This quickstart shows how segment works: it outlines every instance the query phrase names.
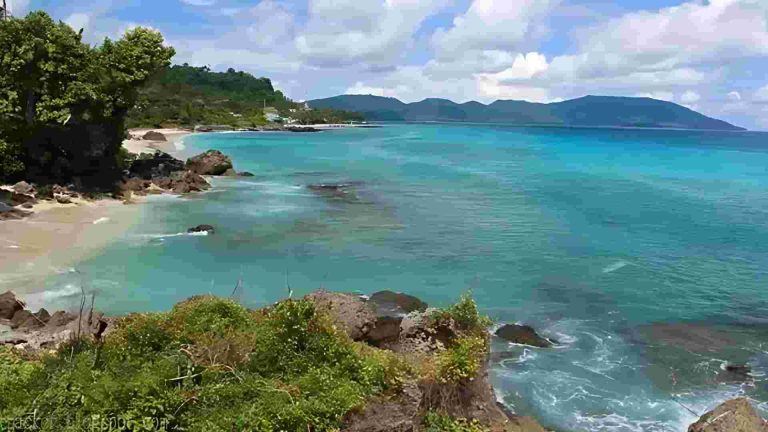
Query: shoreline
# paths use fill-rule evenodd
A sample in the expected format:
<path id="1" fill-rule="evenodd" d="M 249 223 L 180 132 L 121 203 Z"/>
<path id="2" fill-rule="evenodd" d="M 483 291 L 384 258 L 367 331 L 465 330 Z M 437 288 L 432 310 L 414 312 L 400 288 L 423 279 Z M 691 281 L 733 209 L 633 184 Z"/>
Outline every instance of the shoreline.
<path id="1" fill-rule="evenodd" d="M 37 202 L 30 208 L 22 210 L 33 212 L 27 218 L 0 222 L 0 291 L 12 290 L 21 295 L 41 294 L 45 292 L 45 281 L 52 275 L 68 271 L 75 265 L 117 240 L 130 228 L 140 222 L 140 209 L 144 201 L 141 197 L 135 196 L 126 201 L 109 198 L 97 200 L 88 200 L 81 198 L 71 198 L 71 204 L 60 204 L 54 200 Z M 129 129 L 130 136 L 141 136 L 150 131 L 162 132 L 166 137 L 166 142 L 140 139 L 125 139 L 122 147 L 132 153 L 153 153 L 158 150 L 176 156 L 184 150 L 182 139 L 194 132 L 184 129 Z"/>

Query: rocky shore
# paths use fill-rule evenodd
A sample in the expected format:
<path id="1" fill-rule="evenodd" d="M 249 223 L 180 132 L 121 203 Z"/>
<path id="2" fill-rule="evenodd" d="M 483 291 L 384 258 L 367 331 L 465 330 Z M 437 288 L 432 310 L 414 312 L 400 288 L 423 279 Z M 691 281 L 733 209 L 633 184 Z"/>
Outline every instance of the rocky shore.
<path id="1" fill-rule="evenodd" d="M 410 359 L 439 358 L 462 338 L 466 329 L 457 315 L 445 315 L 414 296 L 383 290 L 370 296 L 322 291 L 316 291 L 303 298 L 312 304 L 318 312 L 327 317 L 351 340 Z M 444 381 L 419 378 L 406 380 L 397 394 L 371 398 L 362 409 L 351 411 L 344 417 L 342 431 L 351 432 L 422 431 L 426 413 L 439 412 L 454 418 L 471 420 L 485 431 L 512 432 L 545 432 L 545 428 L 532 418 L 513 414 L 497 401 L 488 378 L 488 352 L 478 353 L 485 359 L 471 378 L 454 381 Z M 83 308 L 76 312 L 57 311 L 52 314 L 46 310 L 30 311 L 11 291 L 0 295 L 0 344 L 31 356 L 54 351 L 79 339 L 102 344 L 128 317 L 109 317 L 93 310 L 92 299 L 83 294 Z M 688 432 L 768 432 L 768 424 L 757 413 L 747 398 L 739 398 L 725 402 L 704 415 L 688 428 Z M 508 325 L 505 330 L 496 332 L 504 339 L 544 347 L 541 341 L 552 342 L 538 335 L 530 327 Z"/>

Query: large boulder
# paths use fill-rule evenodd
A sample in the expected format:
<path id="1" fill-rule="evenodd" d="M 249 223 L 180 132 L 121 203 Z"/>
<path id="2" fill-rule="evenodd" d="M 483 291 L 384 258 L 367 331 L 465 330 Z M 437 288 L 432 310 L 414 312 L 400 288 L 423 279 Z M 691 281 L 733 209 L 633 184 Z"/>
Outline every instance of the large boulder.
<path id="1" fill-rule="evenodd" d="M 552 341 L 539 335 L 532 327 L 525 325 L 505 324 L 494 333 L 499 337 L 510 342 L 523 345 L 527 345 L 535 347 L 548 348 L 553 345 Z"/>
<path id="2" fill-rule="evenodd" d="M 154 179 L 153 181 L 159 188 L 172 191 L 179 194 L 202 191 L 210 188 L 210 184 L 201 176 L 191 171 L 184 171 L 182 172 L 175 172 L 170 175 L 171 176 Z"/>
<path id="3" fill-rule="evenodd" d="M 729 400 L 703 415 L 699 420 L 688 428 L 688 432 L 768 432 L 768 424 L 757 413 L 747 398 L 740 398 Z"/>
<path id="4" fill-rule="evenodd" d="M 14 220 L 21 219 L 32 214 L 32 213 L 17 209 L 5 203 L 0 201 L 0 221 L 9 220 Z M 29 204 L 25 204 L 22 206 L 26 206 Z"/>
<path id="5" fill-rule="evenodd" d="M 170 176 L 172 173 L 185 170 L 185 165 L 183 161 L 177 159 L 166 153 L 158 151 L 149 157 L 144 157 L 134 160 L 131 164 L 129 171 L 131 177 L 136 177 L 147 180 L 162 177 Z"/>
<path id="6" fill-rule="evenodd" d="M 0 319 L 12 319 L 16 312 L 23 310 L 25 305 L 21 300 L 17 299 L 15 293 L 8 291 L 0 295 Z"/>
<path id="7" fill-rule="evenodd" d="M 186 168 L 200 175 L 222 175 L 234 166 L 230 158 L 217 150 L 208 150 L 206 152 L 188 159 L 186 163 Z"/>
<path id="8" fill-rule="evenodd" d="M 427 309 L 428 305 L 424 302 L 414 296 L 402 293 L 398 293 L 391 291 L 385 290 L 374 293 L 369 297 L 369 302 L 373 304 L 376 310 L 390 310 L 398 313 L 407 314 L 416 311 L 423 312 Z"/>
<path id="9" fill-rule="evenodd" d="M 25 181 L 21 181 L 15 184 L 14 184 L 12 188 L 14 192 L 19 194 L 30 195 L 35 195 L 35 188 L 31 185 Z"/>
<path id="10" fill-rule="evenodd" d="M 150 141 L 167 141 L 165 135 L 159 132 L 153 131 L 149 131 L 143 135 L 142 139 Z"/>
<path id="11" fill-rule="evenodd" d="M 364 300 L 354 294 L 336 293 L 323 291 L 319 291 L 307 295 L 305 298 L 313 303 L 318 310 L 329 314 L 334 321 L 348 334 L 350 338 L 357 341 L 364 340 L 370 331 L 375 326 L 376 317 L 374 313 Z"/>

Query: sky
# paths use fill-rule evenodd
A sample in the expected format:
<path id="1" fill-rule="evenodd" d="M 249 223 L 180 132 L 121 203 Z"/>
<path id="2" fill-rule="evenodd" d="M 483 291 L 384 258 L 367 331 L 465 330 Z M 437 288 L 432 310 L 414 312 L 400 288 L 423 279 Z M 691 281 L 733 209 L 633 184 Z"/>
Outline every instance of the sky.
<path id="1" fill-rule="evenodd" d="M 19 16 L 39 8 L 83 31 L 87 42 L 97 44 L 106 37 L 115 38 L 136 25 L 160 30 L 177 52 L 174 62 L 208 66 L 215 70 L 236 69 L 271 78 L 276 87 L 295 100 L 307 100 L 343 94 L 370 94 L 395 97 L 409 103 L 434 96 L 461 102 L 473 100 L 488 103 L 498 99 L 517 99 L 535 102 L 551 102 L 588 95 L 644 96 L 671 101 L 749 129 L 768 130 L 768 0 L 263 0 L 10 0 L 13 15 Z"/>

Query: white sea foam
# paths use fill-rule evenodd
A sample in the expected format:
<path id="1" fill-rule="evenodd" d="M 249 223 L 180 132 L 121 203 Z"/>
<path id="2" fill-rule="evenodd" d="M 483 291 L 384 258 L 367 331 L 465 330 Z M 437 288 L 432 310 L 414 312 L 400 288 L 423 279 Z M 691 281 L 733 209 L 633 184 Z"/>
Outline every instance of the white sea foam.
<path id="1" fill-rule="evenodd" d="M 110 218 L 106 217 L 102 217 L 93 221 L 93 224 L 96 225 L 108 222 L 109 220 L 110 222 Z"/>
<path id="2" fill-rule="evenodd" d="M 151 239 L 158 239 L 162 240 L 162 239 L 178 237 L 187 236 L 206 236 L 209 234 L 208 231 L 201 231 L 199 232 L 182 232 L 167 234 L 143 234 L 139 235 L 140 238 Z"/>
<path id="3" fill-rule="evenodd" d="M 181 151 L 185 149 L 186 147 L 184 143 L 184 139 L 182 138 L 181 138 L 174 141 L 174 147 L 177 151 Z"/>
<path id="4" fill-rule="evenodd" d="M 614 263 L 603 268 L 602 273 L 607 274 L 607 273 L 611 273 L 620 269 L 628 265 L 629 265 L 629 263 L 625 261 L 621 260 Z"/>

